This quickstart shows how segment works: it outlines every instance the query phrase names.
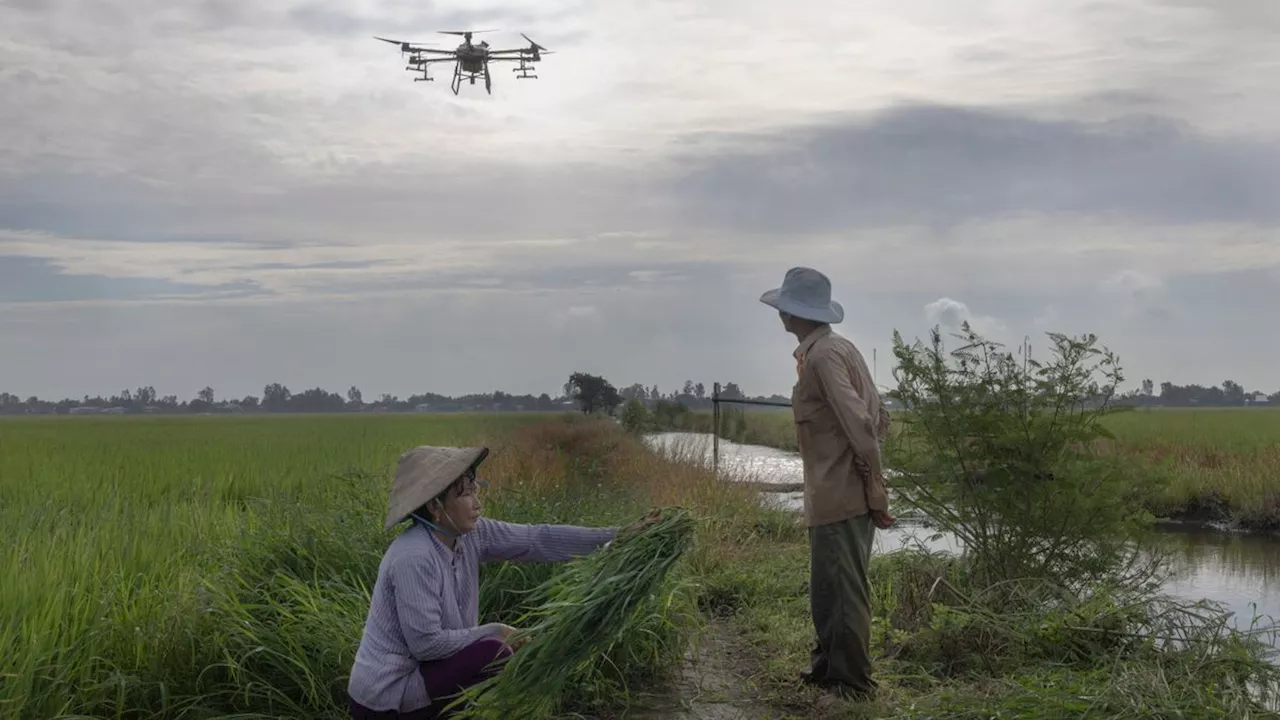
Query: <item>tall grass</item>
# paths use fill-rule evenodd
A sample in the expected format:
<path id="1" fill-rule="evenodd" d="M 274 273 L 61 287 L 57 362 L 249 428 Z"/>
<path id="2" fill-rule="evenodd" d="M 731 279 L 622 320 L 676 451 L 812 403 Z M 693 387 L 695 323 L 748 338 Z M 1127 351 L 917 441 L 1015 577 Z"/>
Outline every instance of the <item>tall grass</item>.
<path id="1" fill-rule="evenodd" d="M 0 422 L 0 521 L 13 541 L 0 551 L 0 573 L 9 580 L 0 591 L 0 717 L 196 718 L 238 713 L 274 717 L 342 717 L 346 678 L 361 630 L 380 555 L 395 534 L 381 529 L 390 472 L 398 453 L 411 445 L 491 443 L 496 451 L 483 468 L 493 487 L 483 498 L 487 513 L 515 521 L 617 524 L 656 503 L 699 502 L 699 473 L 656 459 L 628 438 L 593 424 L 498 415 L 490 416 L 396 416 L 256 418 L 68 419 Z M 481 610 L 486 619 L 516 617 L 528 591 L 555 571 L 551 566 L 485 566 Z M 582 689 L 583 702 L 603 702 L 611 693 L 602 687 Z"/>
<path id="2" fill-rule="evenodd" d="M 1122 451 L 1145 459 L 1166 469 L 1170 476 L 1165 495 L 1151 500 L 1152 509 L 1158 514 L 1189 516 L 1222 521 L 1234 521 L 1250 529 L 1280 531 L 1280 409 L 1264 408 L 1236 409 L 1207 408 L 1203 409 L 1150 409 L 1114 416 L 1110 423 L 1119 440 Z"/>

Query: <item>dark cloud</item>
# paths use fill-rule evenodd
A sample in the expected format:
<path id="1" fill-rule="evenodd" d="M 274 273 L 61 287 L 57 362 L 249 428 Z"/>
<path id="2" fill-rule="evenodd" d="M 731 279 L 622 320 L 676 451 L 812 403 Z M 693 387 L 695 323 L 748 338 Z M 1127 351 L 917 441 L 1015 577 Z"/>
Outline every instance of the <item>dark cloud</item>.
<path id="1" fill-rule="evenodd" d="M 443 162 L 424 170 L 368 163 L 327 179 L 279 178 L 272 189 L 234 184 L 194 186 L 143 183 L 127 176 L 77 174 L 72 166 L 28 176 L 0 176 L 0 229 L 33 229 L 71 237 L 122 240 L 161 240 L 197 237 L 272 240 L 348 239 L 353 236 L 435 239 L 460 236 L 542 237 L 574 236 L 647 227 L 664 216 L 666 202 L 654 172 L 645 172 L 642 162 L 629 171 L 575 164 L 544 168 L 480 161 L 466 164 Z M 263 169 L 258 178 L 270 177 L 271 170 Z"/>
<path id="2" fill-rule="evenodd" d="M 1024 212 L 1106 215 L 1169 223 L 1277 221 L 1280 208 L 1273 200 L 1280 188 L 1280 144 L 1212 137 L 1168 119 L 1150 116 L 1096 123 L 1045 120 L 989 109 L 910 105 L 842 124 L 790 129 L 773 134 L 739 137 L 746 151 L 697 155 L 688 161 L 688 172 L 672 189 L 685 202 L 684 216 L 697 223 L 765 231 L 824 230 L 925 220 L 945 226 L 976 218 Z"/>

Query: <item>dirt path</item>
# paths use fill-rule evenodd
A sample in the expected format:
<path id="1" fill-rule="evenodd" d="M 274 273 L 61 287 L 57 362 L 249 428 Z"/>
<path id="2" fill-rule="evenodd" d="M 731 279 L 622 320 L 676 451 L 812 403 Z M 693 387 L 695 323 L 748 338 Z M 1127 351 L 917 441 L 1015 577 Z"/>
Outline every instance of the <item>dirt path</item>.
<path id="1" fill-rule="evenodd" d="M 749 678 L 750 669 L 746 665 L 739 641 L 723 620 L 712 620 L 707 630 L 687 654 L 680 675 L 667 694 L 649 703 L 645 710 L 627 715 L 636 720 L 771 720 L 783 716 L 755 697 Z"/>

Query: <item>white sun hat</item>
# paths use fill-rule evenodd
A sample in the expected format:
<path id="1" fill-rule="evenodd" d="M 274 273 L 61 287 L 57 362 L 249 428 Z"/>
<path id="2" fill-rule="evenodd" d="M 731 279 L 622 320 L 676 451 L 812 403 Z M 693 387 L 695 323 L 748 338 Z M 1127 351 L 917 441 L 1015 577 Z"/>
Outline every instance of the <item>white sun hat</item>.
<path id="1" fill-rule="evenodd" d="M 786 272 L 781 287 L 763 293 L 760 298 L 761 302 L 789 315 L 821 323 L 841 323 L 845 314 L 841 304 L 831 299 L 831 284 L 826 275 L 814 269 L 805 267 L 794 267 Z"/>

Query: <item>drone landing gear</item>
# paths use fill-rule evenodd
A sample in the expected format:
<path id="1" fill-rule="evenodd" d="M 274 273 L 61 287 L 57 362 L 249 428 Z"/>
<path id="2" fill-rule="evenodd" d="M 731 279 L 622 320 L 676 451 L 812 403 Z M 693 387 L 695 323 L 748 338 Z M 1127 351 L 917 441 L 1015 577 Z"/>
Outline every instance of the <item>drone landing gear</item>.
<path id="1" fill-rule="evenodd" d="M 470 72 L 464 71 L 460 63 L 455 66 L 455 70 L 450 88 L 455 95 L 459 94 L 462 83 L 464 79 L 471 85 L 475 85 L 481 74 L 479 71 L 475 72 Z M 491 95 L 491 77 L 488 66 L 486 63 L 483 72 L 484 85 L 487 92 Z"/>
<path id="2" fill-rule="evenodd" d="M 516 75 L 516 79 L 537 79 L 537 75 L 533 73 L 534 69 L 533 65 L 527 63 L 527 61 L 522 58 L 520 62 L 520 65 L 512 70 Z"/>
<path id="3" fill-rule="evenodd" d="M 462 78 L 462 74 L 461 63 L 459 62 L 455 67 L 455 72 L 451 84 L 451 89 L 455 96 L 459 94 Z"/>

